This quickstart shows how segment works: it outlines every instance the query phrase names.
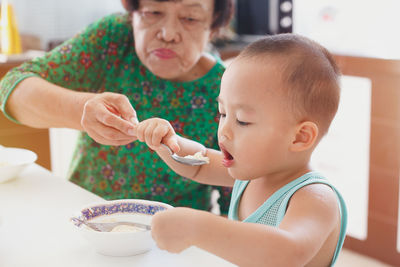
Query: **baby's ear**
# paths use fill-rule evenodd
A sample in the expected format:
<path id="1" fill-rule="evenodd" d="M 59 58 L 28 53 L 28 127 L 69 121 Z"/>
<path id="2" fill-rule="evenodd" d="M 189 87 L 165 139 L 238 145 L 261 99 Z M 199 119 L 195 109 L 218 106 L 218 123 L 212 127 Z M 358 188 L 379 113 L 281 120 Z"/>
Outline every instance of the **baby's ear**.
<path id="1" fill-rule="evenodd" d="M 318 127 L 314 122 L 309 121 L 305 121 L 298 124 L 297 128 L 296 126 L 295 134 L 294 138 L 290 147 L 292 152 L 299 152 L 307 150 L 313 147 L 314 143 L 315 144 L 318 137 L 319 132 Z"/>

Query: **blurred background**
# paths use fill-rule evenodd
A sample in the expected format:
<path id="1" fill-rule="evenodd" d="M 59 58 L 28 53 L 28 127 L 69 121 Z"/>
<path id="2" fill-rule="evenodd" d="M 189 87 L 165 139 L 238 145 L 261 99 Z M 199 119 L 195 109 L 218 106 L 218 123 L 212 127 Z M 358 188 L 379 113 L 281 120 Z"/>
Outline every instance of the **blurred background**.
<path id="1" fill-rule="evenodd" d="M 230 26 L 214 41 L 210 51 L 217 53 L 228 63 L 248 43 L 267 34 L 290 32 L 301 34 L 313 39 L 328 48 L 334 55 L 343 74 L 341 102 L 338 113 L 329 132 L 313 155 L 312 163 L 315 168 L 326 174 L 342 193 L 348 205 L 349 223 L 344 252 L 340 256 L 337 266 L 400 266 L 399 174 L 400 166 L 400 36 L 397 28 L 400 24 L 400 1 L 396 0 L 256 0 L 236 0 L 235 16 Z M 67 0 L 14 0 L 9 2 L 13 7 L 14 17 L 22 43 L 23 55 L 0 57 L 0 76 L 4 75 L 8 70 L 37 55 L 53 48 L 82 30 L 90 23 L 108 14 L 124 11 L 119 0 Z M 74 145 L 77 132 L 69 129 L 40 130 L 16 125 L 0 117 L 0 141 L 1 145 L 29 148 L 39 155 L 38 163 L 49 169 L 61 178 L 65 178 Z"/>

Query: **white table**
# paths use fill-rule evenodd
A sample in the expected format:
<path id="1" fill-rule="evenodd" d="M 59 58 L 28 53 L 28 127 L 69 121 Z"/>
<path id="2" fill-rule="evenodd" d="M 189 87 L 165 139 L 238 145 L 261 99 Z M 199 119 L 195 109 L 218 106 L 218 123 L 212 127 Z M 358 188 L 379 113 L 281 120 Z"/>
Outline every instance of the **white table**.
<path id="1" fill-rule="evenodd" d="M 64 179 L 55 176 L 45 169 L 33 163 L 20 176 L 13 180 L 0 184 L 0 267 L 37 267 L 52 266 L 61 267 L 94 266 L 98 267 L 113 266 L 121 267 L 128 266 L 171 266 L 175 267 L 186 266 L 235 266 L 216 256 L 193 246 L 179 254 L 172 254 L 157 248 L 155 244 L 150 252 L 130 257 L 114 257 L 104 256 L 96 253 L 89 243 L 74 230 L 69 218 L 86 205 L 103 199 Z"/>

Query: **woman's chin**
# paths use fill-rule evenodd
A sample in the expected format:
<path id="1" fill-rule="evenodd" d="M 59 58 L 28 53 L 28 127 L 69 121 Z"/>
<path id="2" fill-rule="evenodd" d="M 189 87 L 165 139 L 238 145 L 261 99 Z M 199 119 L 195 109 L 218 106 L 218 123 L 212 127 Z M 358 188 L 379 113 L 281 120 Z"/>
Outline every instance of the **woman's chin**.
<path id="1" fill-rule="evenodd" d="M 176 80 L 180 80 L 180 76 L 181 78 L 184 74 L 180 71 L 176 71 L 176 66 L 174 67 L 167 67 L 159 68 L 162 66 L 157 66 L 153 68 L 149 68 L 152 73 L 156 76 L 163 79 L 168 80 L 172 80 L 172 81 Z"/>
<path id="2" fill-rule="evenodd" d="M 163 79 L 175 81 L 186 81 L 190 80 L 184 78 L 191 76 L 189 75 L 191 68 L 183 66 L 181 62 L 177 61 L 176 59 L 162 60 L 157 60 L 151 59 L 153 60 L 148 60 L 146 64 L 144 65 L 155 75 Z"/>

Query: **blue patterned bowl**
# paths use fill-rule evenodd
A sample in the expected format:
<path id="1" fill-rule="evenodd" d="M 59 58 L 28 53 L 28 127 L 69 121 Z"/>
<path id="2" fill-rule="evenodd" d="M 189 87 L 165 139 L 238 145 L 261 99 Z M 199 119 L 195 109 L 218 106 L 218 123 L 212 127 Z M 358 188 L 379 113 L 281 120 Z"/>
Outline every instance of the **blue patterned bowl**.
<path id="1" fill-rule="evenodd" d="M 151 231 L 124 232 L 99 232 L 91 229 L 80 222 L 83 220 L 90 222 L 107 222 L 128 221 L 151 225 L 151 217 L 156 213 L 173 207 L 167 204 L 160 202 L 136 199 L 124 199 L 120 200 L 106 201 L 89 205 L 83 208 L 76 216 L 71 218 L 71 220 L 75 227 L 94 247 L 97 252 L 104 255 L 115 256 L 130 256 L 146 252 L 151 249 L 152 244 Z"/>

